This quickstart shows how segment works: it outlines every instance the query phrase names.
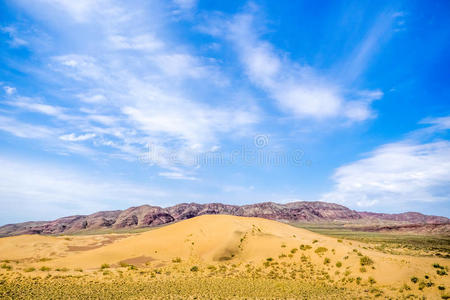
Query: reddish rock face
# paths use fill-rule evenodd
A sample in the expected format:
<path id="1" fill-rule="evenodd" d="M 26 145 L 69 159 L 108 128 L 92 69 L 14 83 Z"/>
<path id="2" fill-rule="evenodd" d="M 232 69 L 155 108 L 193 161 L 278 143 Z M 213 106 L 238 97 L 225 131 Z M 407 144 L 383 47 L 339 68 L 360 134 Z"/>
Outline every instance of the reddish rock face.
<path id="1" fill-rule="evenodd" d="M 443 217 L 430 216 L 411 212 L 399 214 L 385 214 L 365 212 L 357 212 L 341 205 L 323 202 L 296 202 L 284 204 L 280 204 L 269 202 L 240 206 L 217 203 L 202 204 L 192 203 L 183 203 L 167 208 L 145 205 L 137 207 L 132 207 L 122 211 L 104 211 L 85 216 L 73 216 L 65 217 L 52 221 L 29 222 L 17 224 L 11 224 L 0 227 L 0 236 L 24 234 L 52 234 L 69 233 L 106 228 L 132 228 L 157 226 L 206 214 L 226 214 L 238 216 L 258 217 L 287 222 L 330 222 L 334 221 L 355 222 L 397 222 L 405 224 L 450 224 L 450 219 Z M 413 230 L 418 227 L 427 229 L 433 227 L 433 230 L 448 230 L 449 226 L 409 226 L 401 227 L 398 230 Z M 379 227 L 383 230 L 392 230 L 387 227 Z"/>

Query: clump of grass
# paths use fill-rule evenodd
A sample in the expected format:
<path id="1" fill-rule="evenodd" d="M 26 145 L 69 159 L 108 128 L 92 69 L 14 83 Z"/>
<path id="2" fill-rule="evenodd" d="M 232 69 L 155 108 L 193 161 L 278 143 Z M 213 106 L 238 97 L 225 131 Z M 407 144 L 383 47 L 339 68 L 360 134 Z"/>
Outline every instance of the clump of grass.
<path id="1" fill-rule="evenodd" d="M 119 263 L 120 267 L 127 267 L 130 265 L 124 262 L 121 262 Z"/>
<path id="2" fill-rule="evenodd" d="M 5 269 L 9 271 L 12 270 L 12 266 L 10 265 L 8 265 L 5 263 L 0 266 L 2 267 L 0 268 Z"/>
<path id="3" fill-rule="evenodd" d="M 102 269 L 106 269 L 110 268 L 110 265 L 105 263 L 101 265 L 101 269 L 104 270 Z"/>
<path id="4" fill-rule="evenodd" d="M 447 275 L 447 272 L 444 270 L 438 269 L 437 271 L 436 269 L 436 273 L 441 276 Z"/>
<path id="5" fill-rule="evenodd" d="M 171 260 L 173 261 L 171 262 L 176 263 L 181 263 L 181 261 L 182 261 L 180 257 L 177 257 Z"/>
<path id="6" fill-rule="evenodd" d="M 43 271 L 50 271 L 51 269 L 51 268 L 44 266 L 43 266 L 38 270 Z"/>
<path id="7" fill-rule="evenodd" d="M 43 257 L 45 258 L 41 258 L 40 257 L 39 262 L 44 262 L 52 260 L 53 259 L 49 258 Z"/>
<path id="8" fill-rule="evenodd" d="M 24 272 L 31 272 L 35 271 L 35 268 L 34 267 L 30 267 L 25 269 L 24 268 Z"/>
<path id="9" fill-rule="evenodd" d="M 342 268 L 342 264 L 339 260 L 337 263 L 336 261 L 336 267 L 340 268 L 341 266 Z"/>
<path id="10" fill-rule="evenodd" d="M 361 266 L 368 266 L 373 264 L 375 262 L 367 256 L 363 256 L 360 258 L 360 262 Z"/>
<path id="11" fill-rule="evenodd" d="M 416 276 L 412 276 L 414 277 L 411 277 L 410 281 L 411 279 L 411 282 L 416 283 L 418 282 L 418 278 Z"/>
<path id="12" fill-rule="evenodd" d="M 441 269 L 445 269 L 445 267 L 440 265 L 441 264 L 435 263 L 433 265 L 434 268 Z"/>
<path id="13" fill-rule="evenodd" d="M 199 270 L 198 266 L 194 266 L 192 267 L 191 267 L 190 271 L 193 272 L 198 272 Z"/>
<path id="14" fill-rule="evenodd" d="M 325 265 L 330 263 L 332 261 L 328 258 L 324 258 L 324 262 L 323 262 Z"/>
<path id="15" fill-rule="evenodd" d="M 65 272 L 69 271 L 69 269 L 65 267 L 63 268 L 58 268 L 54 270 L 60 272 Z"/>
<path id="16" fill-rule="evenodd" d="M 365 267 L 361 267 L 360 270 L 361 274 L 362 273 L 368 272 L 367 271 Z"/>
<path id="17" fill-rule="evenodd" d="M 318 247 L 315 251 L 316 254 L 321 255 L 326 252 L 328 251 L 328 249 L 324 247 Z"/>
<path id="18" fill-rule="evenodd" d="M 297 248 L 293 248 L 293 250 L 292 248 L 290 252 L 293 254 L 294 254 L 299 250 Z"/>
<path id="19" fill-rule="evenodd" d="M 83 269 L 79 268 L 75 268 L 77 269 L 74 269 L 74 271 L 79 272 L 83 272 Z"/>
<path id="20" fill-rule="evenodd" d="M 312 249 L 312 246 L 308 245 L 301 244 L 300 246 L 300 250 L 304 251 L 307 250 Z"/>

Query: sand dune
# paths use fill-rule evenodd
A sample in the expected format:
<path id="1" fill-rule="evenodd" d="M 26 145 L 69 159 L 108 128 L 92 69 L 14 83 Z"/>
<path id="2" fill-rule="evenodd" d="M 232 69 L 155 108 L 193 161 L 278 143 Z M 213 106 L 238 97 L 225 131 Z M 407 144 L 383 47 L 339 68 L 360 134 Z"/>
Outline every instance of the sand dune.
<path id="1" fill-rule="evenodd" d="M 422 277 L 428 273 L 435 283 L 449 286 L 448 276 L 437 276 L 431 264 L 438 263 L 446 266 L 447 260 L 440 258 L 419 257 L 391 255 L 371 249 L 363 243 L 335 239 L 282 223 L 265 219 L 219 215 L 205 215 L 154 230 L 132 235 L 78 236 L 71 237 L 21 236 L 0 239 L 0 255 L 2 259 L 20 259 L 27 260 L 37 269 L 43 265 L 53 268 L 81 268 L 87 271 L 99 269 L 102 264 L 109 264 L 112 268 L 119 267 L 121 262 L 138 266 L 164 267 L 172 264 L 176 257 L 189 264 L 204 265 L 228 263 L 259 266 L 268 261 L 287 262 L 299 261 L 301 256 L 307 257 L 315 269 L 329 272 L 332 278 L 339 280 L 344 277 L 343 272 L 354 274 L 366 278 L 373 277 L 379 285 L 400 286 L 405 283 L 409 283 L 412 276 Z M 363 274 L 360 270 L 361 264 L 360 259 L 365 255 L 373 261 Z M 300 245 L 309 245 L 311 249 L 301 250 Z M 50 261 L 38 261 L 44 257 L 52 258 Z M 324 264 L 325 258 L 329 259 L 329 263 Z M 321 247 L 322 253 L 315 251 Z M 335 266 L 339 262 L 341 266 Z"/>

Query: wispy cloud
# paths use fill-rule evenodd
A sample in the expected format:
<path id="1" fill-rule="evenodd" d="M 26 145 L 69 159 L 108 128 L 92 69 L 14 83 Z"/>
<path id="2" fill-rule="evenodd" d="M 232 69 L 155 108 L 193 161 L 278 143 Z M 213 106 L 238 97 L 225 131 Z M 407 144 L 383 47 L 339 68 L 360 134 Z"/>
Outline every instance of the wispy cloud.
<path id="1" fill-rule="evenodd" d="M 327 119 L 333 118 L 354 121 L 362 121 L 375 116 L 370 107 L 371 102 L 381 98 L 383 94 L 380 90 L 369 91 L 363 90 L 357 90 L 341 85 L 338 80 L 306 64 L 300 64 L 290 60 L 288 54 L 262 38 L 263 30 L 258 27 L 255 17 L 258 8 L 254 5 L 249 5 L 246 11 L 225 19 L 215 19 L 209 24 L 205 26 L 199 26 L 199 29 L 214 36 L 221 37 L 231 41 L 247 75 L 254 84 L 268 93 L 269 97 L 275 100 L 282 111 L 300 118 Z"/>

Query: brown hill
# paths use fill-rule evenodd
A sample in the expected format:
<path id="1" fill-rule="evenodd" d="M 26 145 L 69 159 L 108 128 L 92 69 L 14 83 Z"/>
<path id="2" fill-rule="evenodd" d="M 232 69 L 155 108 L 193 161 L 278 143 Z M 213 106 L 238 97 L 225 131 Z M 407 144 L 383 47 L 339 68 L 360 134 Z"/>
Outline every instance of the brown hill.
<path id="1" fill-rule="evenodd" d="M 371 222 L 378 223 L 387 221 L 396 223 L 400 222 L 410 224 L 443 224 L 450 223 L 449 219 L 444 217 L 428 216 L 419 213 L 385 214 L 362 212 L 357 212 L 341 205 L 323 202 L 296 202 L 284 204 L 266 202 L 256 204 L 240 206 L 217 203 L 204 204 L 190 203 L 184 203 L 166 208 L 156 206 L 144 205 L 123 210 L 107 211 L 98 212 L 90 215 L 80 215 L 64 217 L 51 221 L 28 222 L 16 224 L 11 224 L 0 227 L 0 236 L 27 234 L 51 234 L 72 233 L 102 229 L 140 228 L 157 226 L 191 218 L 202 215 L 209 215 L 220 214 L 250 217 L 258 217 L 286 222 L 331 222 L 338 221 L 354 223 L 362 223 Z"/>

